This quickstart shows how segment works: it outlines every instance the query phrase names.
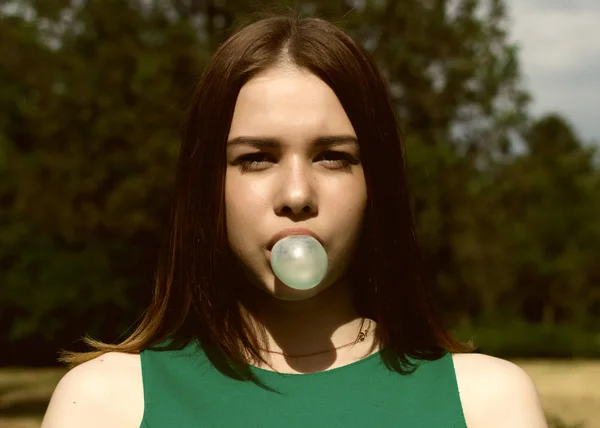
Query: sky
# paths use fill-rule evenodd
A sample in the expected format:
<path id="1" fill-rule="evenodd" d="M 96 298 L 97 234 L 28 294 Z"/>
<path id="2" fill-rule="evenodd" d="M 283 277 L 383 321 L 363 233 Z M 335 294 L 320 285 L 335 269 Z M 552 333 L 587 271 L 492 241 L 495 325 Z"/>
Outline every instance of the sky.
<path id="1" fill-rule="evenodd" d="M 600 0 L 507 0 L 512 23 L 510 30 L 511 39 L 519 45 L 521 66 L 526 85 L 533 98 L 531 110 L 534 115 L 538 115 L 551 112 L 559 112 L 569 120 L 579 135 L 586 141 L 595 141 L 600 144 Z"/>

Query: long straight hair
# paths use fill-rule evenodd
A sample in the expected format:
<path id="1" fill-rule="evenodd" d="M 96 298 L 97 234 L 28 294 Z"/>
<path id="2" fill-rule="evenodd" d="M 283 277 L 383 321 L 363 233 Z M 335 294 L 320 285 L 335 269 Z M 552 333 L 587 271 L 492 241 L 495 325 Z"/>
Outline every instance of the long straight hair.
<path id="1" fill-rule="evenodd" d="M 167 349 L 184 346 L 197 339 L 204 348 L 216 350 L 236 367 L 248 373 L 248 357 L 264 362 L 259 351 L 257 332 L 253 329 L 241 301 L 244 291 L 228 245 L 224 211 L 224 188 L 226 161 L 226 143 L 238 94 L 242 86 L 256 75 L 284 63 L 308 70 L 325 82 L 337 95 L 357 134 L 367 187 L 368 200 L 360 246 L 352 270 L 355 303 L 359 314 L 377 321 L 376 339 L 383 349 L 381 355 L 388 367 L 402 373 L 411 365 L 407 357 L 434 360 L 449 352 L 469 352 L 473 345 L 456 341 L 443 326 L 434 308 L 422 261 L 410 205 L 403 146 L 392 101 L 385 80 L 366 50 L 332 23 L 316 18 L 304 18 L 293 15 L 281 15 L 259 20 L 240 29 L 221 45 L 204 71 L 191 102 L 182 131 L 182 145 L 177 167 L 174 198 L 167 242 L 159 262 L 153 299 L 138 327 L 125 341 L 114 346 L 87 338 L 86 342 L 94 348 L 93 352 L 64 354 L 62 360 L 73 365 L 86 361 L 109 351 L 136 353 L 168 341 Z"/>

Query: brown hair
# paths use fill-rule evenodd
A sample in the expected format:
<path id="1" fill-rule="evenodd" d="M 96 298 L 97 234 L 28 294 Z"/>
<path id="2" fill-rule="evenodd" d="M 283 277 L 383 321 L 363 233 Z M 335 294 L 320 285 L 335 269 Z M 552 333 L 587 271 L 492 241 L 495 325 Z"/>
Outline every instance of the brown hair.
<path id="1" fill-rule="evenodd" d="M 237 367 L 247 367 L 245 355 L 261 361 L 256 333 L 252 328 L 240 301 L 242 294 L 228 245 L 224 211 L 225 148 L 237 96 L 244 84 L 259 73 L 282 63 L 289 63 L 309 70 L 331 87 L 345 109 L 358 137 L 368 192 L 368 202 L 362 239 L 354 268 L 356 306 L 360 314 L 378 322 L 377 339 L 384 349 L 381 354 L 388 366 L 402 373 L 399 363 L 408 364 L 407 356 L 425 359 L 437 359 L 447 352 L 464 352 L 473 350 L 471 345 L 458 342 L 444 329 L 434 310 L 415 232 L 407 186 L 403 148 L 391 99 L 384 79 L 366 50 L 333 24 L 320 19 L 286 15 L 262 19 L 243 28 L 227 39 L 218 49 L 203 73 L 189 109 L 182 133 L 182 145 L 176 174 L 176 193 L 172 208 L 168 242 L 159 262 L 153 299 L 140 324 L 130 337 L 118 345 L 110 345 L 87 338 L 86 342 L 97 350 L 83 354 L 65 353 L 62 361 L 75 365 L 110 351 L 135 353 L 171 339 L 169 348 L 183 346 L 193 340 L 199 340 L 203 347 L 216 349 Z"/>

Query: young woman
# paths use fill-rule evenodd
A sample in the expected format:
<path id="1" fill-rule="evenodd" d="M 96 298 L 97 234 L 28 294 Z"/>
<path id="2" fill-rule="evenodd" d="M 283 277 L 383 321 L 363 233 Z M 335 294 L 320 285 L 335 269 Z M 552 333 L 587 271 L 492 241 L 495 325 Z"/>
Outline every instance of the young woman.
<path id="1" fill-rule="evenodd" d="M 138 329 L 124 342 L 116 346 L 90 341 L 97 351 L 65 358 L 75 367 L 60 381 L 50 404 L 42 427 L 280 427 L 483 427 L 540 428 L 546 426 L 536 390 L 531 380 L 517 365 L 485 355 L 467 353 L 473 349 L 452 339 L 434 315 L 421 266 L 407 190 L 402 144 L 385 81 L 365 50 L 335 26 L 322 20 L 282 16 L 261 20 L 238 31 L 219 48 L 201 78 L 186 121 L 178 169 L 169 243 L 159 267 L 153 301 Z M 273 245 L 282 237 L 296 234 L 311 236 L 320 242 L 327 253 L 328 271 L 315 288 L 297 290 L 277 279 L 270 264 Z"/>

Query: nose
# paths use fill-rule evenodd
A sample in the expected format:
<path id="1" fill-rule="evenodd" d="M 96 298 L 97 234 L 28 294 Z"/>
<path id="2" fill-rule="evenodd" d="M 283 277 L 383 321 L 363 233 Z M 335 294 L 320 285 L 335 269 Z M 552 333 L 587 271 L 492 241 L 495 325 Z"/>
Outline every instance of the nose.
<path id="1" fill-rule="evenodd" d="M 295 164 L 281 168 L 281 176 L 278 177 L 279 185 L 275 206 L 276 215 L 283 216 L 293 217 L 296 221 L 316 216 L 318 211 L 315 179 L 312 172 L 311 168 L 304 165 L 299 162 L 295 162 Z"/>

